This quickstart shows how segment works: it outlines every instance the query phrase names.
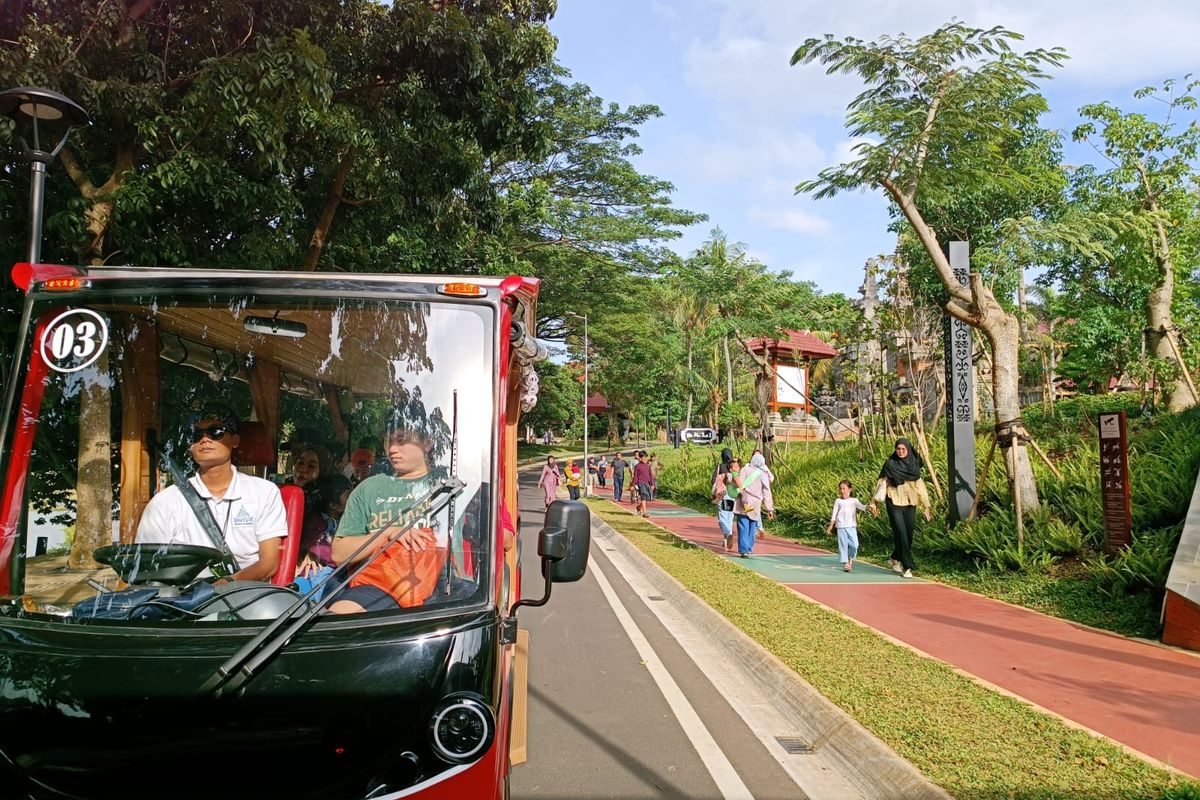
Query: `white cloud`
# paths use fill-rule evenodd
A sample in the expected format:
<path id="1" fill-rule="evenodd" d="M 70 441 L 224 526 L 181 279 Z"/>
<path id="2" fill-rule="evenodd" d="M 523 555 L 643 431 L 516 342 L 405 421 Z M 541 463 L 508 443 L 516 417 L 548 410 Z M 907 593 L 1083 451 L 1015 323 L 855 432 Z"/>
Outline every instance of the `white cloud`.
<path id="1" fill-rule="evenodd" d="M 692 177 L 715 182 L 744 182 L 749 179 L 775 175 L 795 176 L 792 184 L 802 176 L 825 165 L 829 156 L 810 133 L 750 127 L 709 140 L 691 133 L 676 138 L 670 155 L 655 154 L 655 161 L 663 160 L 685 169 Z"/>
<path id="2" fill-rule="evenodd" d="M 828 234 L 832 229 L 832 224 L 824 218 L 804 210 L 780 208 L 766 209 L 757 206 L 749 209 L 746 217 L 752 222 L 766 227 L 786 230 L 811 236 L 822 236 Z"/>
<path id="3" fill-rule="evenodd" d="M 830 34 L 870 40 L 884 34 L 920 36 L 955 17 L 978 27 L 1002 25 L 1027 36 L 1019 48 L 1064 46 L 1071 57 L 1063 69 L 1055 71 L 1056 80 L 1091 87 L 1121 87 L 1185 73 L 1196 67 L 1195 43 L 1200 37 L 1200 16 L 1193 0 L 1146 0 L 1136 5 L 1120 0 L 1058 0 L 1052 3 L 1015 0 L 1011 2 L 931 0 L 913 4 L 882 0 L 846 0 L 836 3 L 807 0 L 712 0 L 722 13 L 714 31 L 690 41 L 683 58 L 686 81 L 722 106 L 730 106 L 756 119 L 804 114 L 841 118 L 847 103 L 862 87 L 854 77 L 826 75 L 821 65 L 788 66 L 792 53 L 805 39 Z"/>

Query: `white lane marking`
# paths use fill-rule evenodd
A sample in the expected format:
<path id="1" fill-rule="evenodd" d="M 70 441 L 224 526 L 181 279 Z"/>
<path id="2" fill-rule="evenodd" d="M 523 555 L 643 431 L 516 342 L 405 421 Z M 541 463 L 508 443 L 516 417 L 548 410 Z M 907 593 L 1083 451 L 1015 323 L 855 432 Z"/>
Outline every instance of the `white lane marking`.
<path id="1" fill-rule="evenodd" d="M 589 567 L 610 606 L 667 702 L 720 791 L 724 800 L 754 800 L 752 795 L 670 674 L 630 615 L 593 557 L 589 557 Z"/>

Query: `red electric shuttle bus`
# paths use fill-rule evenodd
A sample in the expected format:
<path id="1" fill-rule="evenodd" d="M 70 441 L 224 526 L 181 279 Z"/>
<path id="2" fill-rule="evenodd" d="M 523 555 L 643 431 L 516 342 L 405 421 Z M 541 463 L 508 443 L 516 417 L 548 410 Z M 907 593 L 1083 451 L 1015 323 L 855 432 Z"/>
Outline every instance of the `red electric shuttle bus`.
<path id="1" fill-rule="evenodd" d="M 526 634 L 517 627 L 516 607 L 544 603 L 554 582 L 579 580 L 587 566 L 590 519 L 582 503 L 553 503 L 536 546 L 543 562 L 537 601 L 520 601 L 516 443 L 520 414 L 537 400 L 533 363 L 546 352 L 532 334 L 538 283 L 534 279 L 143 268 L 87 268 L 18 264 L 12 276 L 27 296 L 0 421 L 0 781 L 5 798 L 325 798 L 343 800 L 506 797 L 510 765 L 523 759 Z M 270 479 L 288 471 L 279 439 L 316 426 L 352 448 L 364 438 L 390 443 L 393 429 L 419 430 L 429 473 L 419 492 L 371 501 L 403 503 L 402 515 L 383 528 L 374 553 L 332 564 L 316 580 L 297 580 L 296 567 L 309 509 L 301 486 L 280 486 L 287 527 L 273 580 L 223 580 L 231 552 L 223 535 L 252 519 L 202 519 L 206 500 L 177 504 L 176 516 L 191 514 L 211 541 L 200 545 L 147 536 L 152 498 L 194 473 L 191 447 L 227 435 L 237 473 Z M 396 608 L 331 614 L 345 586 L 414 529 L 429 532 L 438 559 Z M 191 426 L 214 398 L 231 410 L 229 423 L 203 430 Z"/>

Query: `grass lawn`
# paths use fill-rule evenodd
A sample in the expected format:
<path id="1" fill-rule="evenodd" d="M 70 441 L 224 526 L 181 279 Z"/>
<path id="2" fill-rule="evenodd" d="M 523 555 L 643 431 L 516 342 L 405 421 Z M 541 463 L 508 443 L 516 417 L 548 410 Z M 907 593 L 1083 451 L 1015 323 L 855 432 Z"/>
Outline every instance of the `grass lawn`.
<path id="1" fill-rule="evenodd" d="M 918 655 L 836 613 L 808 601 L 788 589 L 676 537 L 605 502 L 590 501 L 590 508 L 677 580 L 786 663 L 813 686 L 959 800 L 1067 798 L 1159 798 L 1163 800 L 1200 800 L 1200 785 L 1148 764 L 1114 745 L 1077 730 L 1014 699 L 986 689 L 939 662 Z"/>
<path id="2" fill-rule="evenodd" d="M 552 455 L 558 458 L 582 453 L 582 443 L 569 444 L 571 443 L 556 444 L 548 446 L 537 444 L 518 443 L 518 461 L 534 459 L 543 459 Z"/>

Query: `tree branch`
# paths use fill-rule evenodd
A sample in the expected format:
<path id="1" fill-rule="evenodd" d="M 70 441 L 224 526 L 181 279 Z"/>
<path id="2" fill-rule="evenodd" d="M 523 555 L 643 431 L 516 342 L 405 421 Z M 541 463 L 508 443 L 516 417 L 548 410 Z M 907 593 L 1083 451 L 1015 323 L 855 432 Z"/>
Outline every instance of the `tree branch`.
<path id="1" fill-rule="evenodd" d="M 879 179 L 880 183 L 898 205 L 911 226 L 917 234 L 931 259 L 938 274 L 951 299 L 956 299 L 967 305 L 972 302 L 972 296 L 969 290 L 961 285 L 956 278 L 946 256 L 943 252 L 935 234 L 925 221 L 911 198 L 901 191 L 890 177 L 884 176 Z"/>
<path id="2" fill-rule="evenodd" d="M 122 46 L 126 45 L 133 39 L 134 26 L 147 12 L 157 4 L 160 0 L 137 0 L 132 7 L 123 7 L 121 18 L 118 24 L 117 45 Z"/>
<path id="3" fill-rule="evenodd" d="M 60 153 L 59 159 L 68 175 L 76 185 L 83 197 L 90 199 L 96 195 L 97 189 L 76 159 L 72 149 L 65 146 Z"/>
<path id="4" fill-rule="evenodd" d="M 346 180 L 354 159 L 353 148 L 346 148 L 332 182 L 302 265 L 302 269 L 309 271 L 315 270 L 318 263 L 336 212 L 341 202 Z"/>
<path id="5" fill-rule="evenodd" d="M 952 70 L 945 77 L 934 96 L 928 109 L 925 122 L 917 143 L 917 155 L 907 190 L 907 195 L 911 201 L 915 197 L 924 163 L 928 153 L 928 145 L 939 109 L 947 87 L 956 74 Z"/>

